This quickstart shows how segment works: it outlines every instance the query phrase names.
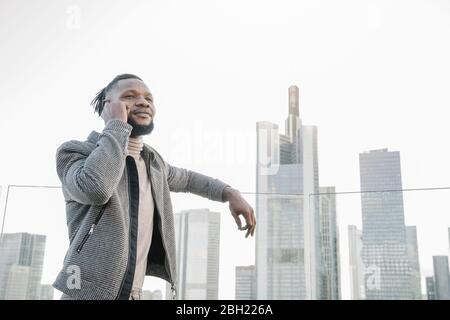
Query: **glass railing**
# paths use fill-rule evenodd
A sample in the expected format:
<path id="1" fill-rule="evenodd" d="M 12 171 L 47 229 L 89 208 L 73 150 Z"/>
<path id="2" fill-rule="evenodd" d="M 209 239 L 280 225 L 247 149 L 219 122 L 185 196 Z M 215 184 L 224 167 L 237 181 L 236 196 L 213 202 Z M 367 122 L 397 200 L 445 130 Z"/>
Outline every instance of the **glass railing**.
<path id="1" fill-rule="evenodd" d="M 448 265 L 450 213 L 450 189 L 443 188 L 404 190 L 338 192 L 333 188 L 322 188 L 316 193 L 307 195 L 270 192 L 242 192 L 243 196 L 254 209 L 257 219 L 256 237 L 245 238 L 245 231 L 239 231 L 226 203 L 216 202 L 190 194 L 172 193 L 173 210 L 175 214 L 177 256 L 178 275 L 178 295 L 180 299 L 431 299 L 443 299 L 448 289 Z M 66 222 L 65 204 L 61 189 L 56 186 L 7 186 L 2 189 L 2 233 L 0 243 L 0 299 L 59 299 L 61 293 L 50 286 L 61 269 L 69 241 Z M 145 299 L 165 299 L 171 297 L 170 288 L 164 280 L 147 275 L 143 287 Z"/>

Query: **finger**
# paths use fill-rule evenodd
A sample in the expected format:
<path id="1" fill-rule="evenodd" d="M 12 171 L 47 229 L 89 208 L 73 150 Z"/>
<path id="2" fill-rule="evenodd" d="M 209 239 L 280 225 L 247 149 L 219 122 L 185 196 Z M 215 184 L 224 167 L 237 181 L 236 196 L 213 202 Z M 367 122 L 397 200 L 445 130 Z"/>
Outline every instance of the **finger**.
<path id="1" fill-rule="evenodd" d="M 253 236 L 256 230 L 256 226 L 257 222 L 256 221 L 256 217 L 253 209 L 252 208 L 252 213 L 254 221 L 253 234 L 252 234 Z"/>
<path id="2" fill-rule="evenodd" d="M 249 213 L 250 212 L 245 212 L 247 213 L 243 214 L 246 221 L 246 226 L 247 228 L 245 229 L 249 229 L 251 228 L 253 224 L 251 216 Z"/>
<path id="3" fill-rule="evenodd" d="M 247 237 L 251 234 L 253 226 L 253 222 L 252 218 L 250 214 L 248 214 L 249 220 L 250 221 L 247 225 L 246 228 L 247 226 L 246 230 L 247 229 L 246 237 Z"/>
<path id="4" fill-rule="evenodd" d="M 250 229 L 250 227 L 247 223 L 244 227 L 240 228 L 240 230 L 245 230 Z"/>
<path id="5" fill-rule="evenodd" d="M 247 226 L 248 224 L 248 230 L 246 236 L 247 237 L 251 234 L 253 226 L 253 220 L 251 214 L 251 212 L 247 212 L 246 215 L 248 217 L 248 221 Z"/>
<path id="6" fill-rule="evenodd" d="M 232 211 L 232 215 L 235 220 L 238 227 L 238 230 L 241 230 L 242 224 L 240 219 L 238 215 L 237 215 L 233 212 Z"/>
<path id="7" fill-rule="evenodd" d="M 249 230 L 249 235 L 252 235 L 253 233 L 255 222 L 254 216 L 251 208 L 249 208 L 249 215 L 251 222 L 251 224 Z"/>
<path id="8" fill-rule="evenodd" d="M 252 227 L 254 226 L 256 221 L 255 220 L 254 213 L 253 215 L 253 210 L 250 206 L 249 211 L 249 215 L 251 219 L 252 223 Z"/>
<path id="9" fill-rule="evenodd" d="M 253 209 L 251 209 L 251 212 L 253 221 L 253 225 L 251 234 L 253 237 L 255 232 L 256 226 L 256 217 L 255 217 Z"/>

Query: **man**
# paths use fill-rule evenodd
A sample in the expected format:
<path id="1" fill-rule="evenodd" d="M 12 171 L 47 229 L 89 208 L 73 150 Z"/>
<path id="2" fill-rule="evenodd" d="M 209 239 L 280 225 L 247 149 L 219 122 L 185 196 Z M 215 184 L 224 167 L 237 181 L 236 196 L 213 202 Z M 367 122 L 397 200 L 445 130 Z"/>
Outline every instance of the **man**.
<path id="1" fill-rule="evenodd" d="M 125 74 L 115 77 L 106 87 L 100 91 L 92 102 L 96 112 L 104 119 L 105 127 L 101 133 L 93 131 L 84 142 L 72 140 L 64 143 L 58 148 L 56 158 L 57 170 L 66 204 L 66 213 L 70 245 L 65 257 L 63 267 L 52 286 L 64 293 L 61 299 L 139 299 L 145 275 L 155 276 L 170 282 L 175 299 L 176 291 L 176 271 L 174 223 L 170 192 L 189 192 L 215 201 L 228 202 L 230 211 L 240 230 L 246 230 L 246 237 L 255 235 L 256 221 L 253 210 L 238 191 L 222 181 L 191 171 L 173 166 L 166 162 L 156 150 L 143 142 L 143 136 L 151 133 L 154 126 L 155 108 L 152 95 L 143 81 L 135 75 Z M 239 215 L 244 217 L 246 224 L 243 228 Z"/>

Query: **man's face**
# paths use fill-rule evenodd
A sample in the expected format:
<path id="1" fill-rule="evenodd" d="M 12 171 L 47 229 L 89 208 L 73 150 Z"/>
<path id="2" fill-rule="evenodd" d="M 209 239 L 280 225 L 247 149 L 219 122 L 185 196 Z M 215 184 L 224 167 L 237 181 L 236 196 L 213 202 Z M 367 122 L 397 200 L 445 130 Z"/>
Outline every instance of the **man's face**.
<path id="1" fill-rule="evenodd" d="M 134 127 L 130 135 L 134 137 L 136 136 L 149 134 L 152 130 L 154 125 L 153 121 L 156 111 L 153 102 L 153 97 L 145 83 L 137 79 L 125 79 L 117 82 L 115 86 L 107 93 L 107 98 L 112 101 L 123 101 L 128 107 L 128 123 Z"/>

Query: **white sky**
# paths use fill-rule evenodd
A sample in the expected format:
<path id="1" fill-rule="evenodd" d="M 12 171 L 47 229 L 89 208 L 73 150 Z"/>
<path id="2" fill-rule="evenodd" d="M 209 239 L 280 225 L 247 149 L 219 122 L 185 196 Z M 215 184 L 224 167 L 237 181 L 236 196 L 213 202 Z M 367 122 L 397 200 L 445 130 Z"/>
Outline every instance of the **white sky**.
<path id="1" fill-rule="evenodd" d="M 450 104 L 450 1 L 360 1 L 166 1 L 22 1 L 0 0 L 0 100 L 2 115 L 0 119 L 0 184 L 59 185 L 55 169 L 55 150 L 63 142 L 70 139 L 84 139 L 93 130 L 101 131 L 104 123 L 93 114 L 89 103 L 97 91 L 119 73 L 135 73 L 142 77 L 153 92 L 157 111 L 154 132 L 144 140 L 157 148 L 169 163 L 222 179 L 240 190 L 251 192 L 255 190 L 255 122 L 266 120 L 279 124 L 282 131 L 287 113 L 287 87 L 295 83 L 300 89 L 300 113 L 303 123 L 317 125 L 319 129 L 320 184 L 336 186 L 337 191 L 359 190 L 358 152 L 384 147 L 401 152 L 403 188 L 450 186 L 450 151 L 448 147 Z M 52 282 L 67 244 L 62 196 L 57 190 L 17 191 L 12 195 L 4 232 L 23 231 L 40 232 L 49 234 L 44 281 Z M 449 190 L 405 193 L 405 222 L 418 225 L 419 247 L 423 276 L 432 273 L 431 255 L 448 253 L 447 228 L 450 224 Z M 214 203 L 189 195 L 174 195 L 175 210 L 205 207 L 222 212 L 220 298 L 234 298 L 234 265 L 252 264 L 254 240 L 246 240 L 236 231 L 226 205 Z M 341 234 L 342 291 L 344 298 L 349 298 L 347 224 L 360 224 L 359 196 L 338 196 L 338 211 Z M 148 280 L 145 287 L 152 289 L 162 287 L 162 281 Z M 25 194 L 30 197 L 42 197 L 37 205 L 23 199 Z M 80 9 L 80 21 L 75 15 Z M 254 196 L 247 196 L 252 204 Z"/>

